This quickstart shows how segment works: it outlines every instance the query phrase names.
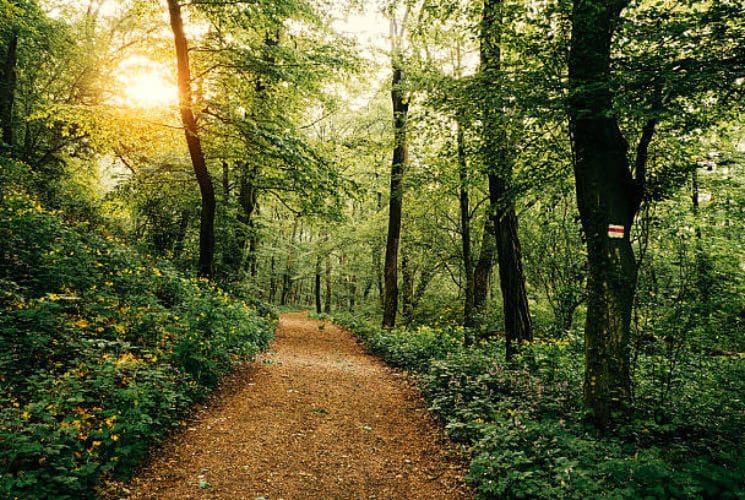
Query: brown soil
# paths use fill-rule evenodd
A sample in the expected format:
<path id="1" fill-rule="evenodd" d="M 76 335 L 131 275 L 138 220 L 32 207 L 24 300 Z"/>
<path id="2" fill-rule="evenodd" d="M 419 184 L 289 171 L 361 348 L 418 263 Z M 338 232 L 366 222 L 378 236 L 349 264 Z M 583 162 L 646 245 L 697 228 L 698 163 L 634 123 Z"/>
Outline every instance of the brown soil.
<path id="1" fill-rule="evenodd" d="M 127 487 L 132 498 L 261 498 L 272 499 L 321 498 L 466 498 L 471 496 L 463 482 L 464 466 L 457 450 L 431 418 L 420 396 L 406 376 L 365 353 L 350 334 L 330 324 L 307 319 L 303 312 L 282 315 L 273 349 L 254 363 L 245 365 L 226 381 L 211 400 L 186 428 L 167 441 L 149 466 Z"/>

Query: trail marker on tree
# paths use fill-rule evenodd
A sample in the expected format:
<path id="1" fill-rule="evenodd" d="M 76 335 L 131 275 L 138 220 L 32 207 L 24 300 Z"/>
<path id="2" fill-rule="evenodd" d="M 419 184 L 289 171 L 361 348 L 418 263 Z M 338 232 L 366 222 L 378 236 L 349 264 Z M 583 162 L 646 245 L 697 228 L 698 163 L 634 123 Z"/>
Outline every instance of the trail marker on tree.
<path id="1" fill-rule="evenodd" d="M 616 225 L 610 224 L 608 227 L 608 237 L 612 239 L 623 239 L 625 234 L 625 227 L 621 225 Z"/>

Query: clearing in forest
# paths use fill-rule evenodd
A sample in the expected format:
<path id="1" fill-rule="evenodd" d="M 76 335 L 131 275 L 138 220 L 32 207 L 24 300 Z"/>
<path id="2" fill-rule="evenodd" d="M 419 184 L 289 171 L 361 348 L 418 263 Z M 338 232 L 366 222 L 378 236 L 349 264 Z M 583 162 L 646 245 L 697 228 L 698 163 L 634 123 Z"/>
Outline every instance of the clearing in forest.
<path id="1" fill-rule="evenodd" d="M 363 351 L 350 334 L 330 324 L 308 319 L 303 312 L 282 315 L 272 349 L 255 363 L 246 365 L 225 381 L 206 407 L 181 431 L 168 440 L 149 465 L 128 487 L 133 498 L 320 498 L 464 498 L 470 496 L 463 482 L 464 466 L 456 449 L 433 421 L 417 391 L 406 377 Z"/>

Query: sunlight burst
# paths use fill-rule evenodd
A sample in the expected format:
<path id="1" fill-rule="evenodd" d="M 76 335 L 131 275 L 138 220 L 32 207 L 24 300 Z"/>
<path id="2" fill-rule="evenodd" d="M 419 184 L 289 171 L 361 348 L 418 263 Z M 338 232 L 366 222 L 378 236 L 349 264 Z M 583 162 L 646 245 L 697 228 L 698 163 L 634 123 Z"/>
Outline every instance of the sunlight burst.
<path id="1" fill-rule="evenodd" d="M 126 59 L 119 65 L 118 77 L 120 92 L 117 101 L 124 106 L 135 108 L 164 108 L 176 106 L 178 102 L 178 90 L 172 75 L 168 73 L 168 67 L 144 56 L 134 56 Z"/>
<path id="2" fill-rule="evenodd" d="M 127 104 L 136 107 L 146 108 L 171 106 L 177 104 L 177 88 L 173 83 L 168 81 L 159 74 L 152 72 L 141 72 L 130 77 L 126 83 L 125 91 Z"/>

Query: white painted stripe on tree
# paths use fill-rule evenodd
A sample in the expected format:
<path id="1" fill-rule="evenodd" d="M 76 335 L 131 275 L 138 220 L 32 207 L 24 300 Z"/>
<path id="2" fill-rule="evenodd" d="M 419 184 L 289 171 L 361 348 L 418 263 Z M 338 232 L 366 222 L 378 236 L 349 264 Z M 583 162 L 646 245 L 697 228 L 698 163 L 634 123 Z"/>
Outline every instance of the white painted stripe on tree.
<path id="1" fill-rule="evenodd" d="M 616 225 L 610 224 L 608 227 L 608 237 L 614 239 L 620 239 L 624 238 L 625 232 L 625 227 L 621 225 Z"/>

